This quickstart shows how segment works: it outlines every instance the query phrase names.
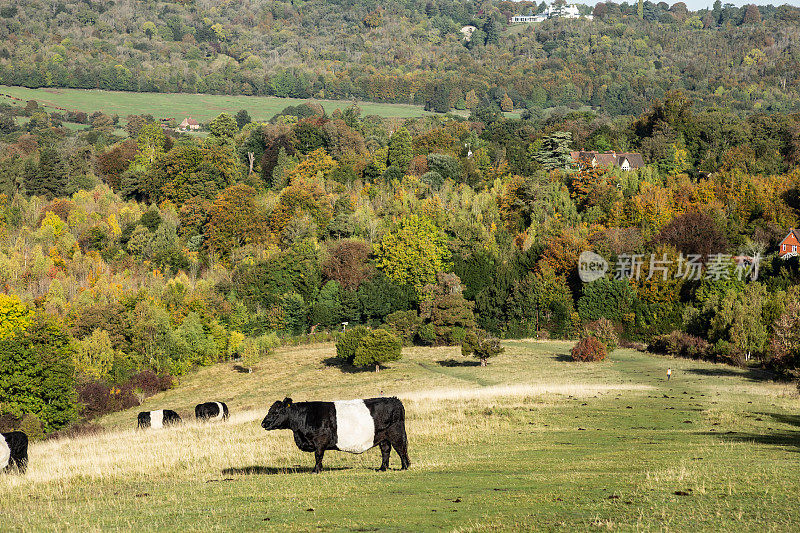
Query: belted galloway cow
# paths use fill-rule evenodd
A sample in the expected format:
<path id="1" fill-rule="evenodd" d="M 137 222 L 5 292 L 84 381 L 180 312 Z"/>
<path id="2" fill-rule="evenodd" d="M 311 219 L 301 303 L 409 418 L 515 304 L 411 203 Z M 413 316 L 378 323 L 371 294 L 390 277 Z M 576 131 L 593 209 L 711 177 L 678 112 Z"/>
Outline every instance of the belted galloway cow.
<path id="1" fill-rule="evenodd" d="M 404 406 L 397 397 L 327 402 L 293 402 L 290 397 L 274 403 L 260 425 L 266 430 L 289 429 L 293 432 L 295 442 L 300 450 L 315 453 L 315 466 L 312 473 L 319 473 L 322 468 L 322 459 L 326 450 L 337 450 L 359 454 L 375 446 L 380 446 L 382 457 L 380 472 L 388 468 L 391 448 L 395 449 L 401 460 L 401 470 L 409 468 L 410 462 L 407 452 L 407 441 Z"/>
<path id="2" fill-rule="evenodd" d="M 138 413 L 137 426 L 138 429 L 144 429 L 148 428 L 157 429 L 177 424 L 181 422 L 181 418 L 175 411 L 167 409 L 161 409 L 163 410 L 158 410 L 142 412 Z"/>
<path id="3" fill-rule="evenodd" d="M 196 419 L 202 421 L 206 421 L 227 420 L 229 416 L 229 411 L 227 405 L 223 402 L 205 402 L 207 403 L 198 404 L 195 408 Z"/>
<path id="4" fill-rule="evenodd" d="M 5 433 L 0 433 L 0 471 L 7 471 L 15 468 L 18 472 L 23 473 L 26 471 L 28 460 L 28 437 L 24 432 L 16 431 Z"/>

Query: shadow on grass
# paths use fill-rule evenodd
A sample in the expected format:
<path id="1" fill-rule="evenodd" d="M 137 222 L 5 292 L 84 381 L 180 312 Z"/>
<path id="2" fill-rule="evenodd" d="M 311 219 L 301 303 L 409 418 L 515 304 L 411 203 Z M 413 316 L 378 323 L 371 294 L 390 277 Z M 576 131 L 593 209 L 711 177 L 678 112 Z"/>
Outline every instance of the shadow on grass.
<path id="1" fill-rule="evenodd" d="M 452 358 L 450 359 L 437 361 L 437 364 L 444 367 L 473 367 L 480 366 L 480 361 L 472 360 L 464 360 L 460 361 Z"/>
<path id="2" fill-rule="evenodd" d="M 726 441 L 733 442 L 752 443 L 793 448 L 795 452 L 800 452 L 800 432 L 787 430 L 776 431 L 766 434 L 762 434 L 739 432 L 715 433 L 717 432 L 704 432 L 701 434 L 715 436 Z"/>
<path id="3" fill-rule="evenodd" d="M 574 362 L 570 355 L 566 354 L 554 354 L 552 358 L 553 359 L 559 362 Z"/>
<path id="4" fill-rule="evenodd" d="M 336 357 L 330 357 L 323 360 L 323 363 L 327 366 L 338 368 L 342 373 L 355 374 L 367 372 L 374 372 L 374 366 L 362 367 L 357 367 L 343 361 Z M 381 370 L 385 367 L 381 366 Z"/>
<path id="5" fill-rule="evenodd" d="M 800 431 L 794 430 L 770 430 L 770 433 L 762 434 L 738 432 L 731 431 L 726 433 L 706 432 L 705 435 L 713 435 L 721 439 L 736 442 L 750 442 L 769 445 L 795 448 L 795 451 L 800 452 Z M 793 415 L 778 413 L 759 412 L 755 414 L 770 418 L 776 422 L 800 428 L 800 415 Z"/>
<path id="6" fill-rule="evenodd" d="M 221 470 L 222 475 L 275 475 L 298 474 L 312 473 L 313 467 L 296 465 L 289 467 L 273 467 L 254 465 L 252 466 L 228 468 Z M 323 472 L 328 471 L 333 471 L 348 470 L 351 468 L 341 467 L 323 467 Z"/>
<path id="7" fill-rule="evenodd" d="M 786 424 L 798 427 L 800 427 L 800 415 L 790 415 L 778 413 L 773 413 L 759 412 L 758 415 L 767 416 L 771 418 L 777 422 Z"/>
<path id="8" fill-rule="evenodd" d="M 752 381 L 773 381 L 779 378 L 778 376 L 768 371 L 756 369 L 743 369 L 719 368 L 694 368 L 681 371 L 688 374 L 712 377 L 738 377 L 748 379 Z"/>

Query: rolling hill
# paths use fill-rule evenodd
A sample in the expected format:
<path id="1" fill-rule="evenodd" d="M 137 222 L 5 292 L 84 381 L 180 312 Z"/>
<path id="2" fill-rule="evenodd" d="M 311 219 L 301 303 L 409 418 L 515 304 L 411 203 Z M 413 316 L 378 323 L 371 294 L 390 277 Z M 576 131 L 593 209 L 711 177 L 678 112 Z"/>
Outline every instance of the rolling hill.
<path id="1" fill-rule="evenodd" d="M 584 530 L 724 530 L 791 529 L 800 516 L 794 497 L 799 487 L 797 393 L 791 385 L 763 381 L 761 376 L 721 365 L 657 357 L 630 350 L 616 350 L 609 361 L 592 365 L 567 362 L 568 342 L 507 341 L 507 350 L 486 368 L 473 365 L 452 348 L 407 348 L 402 359 L 380 373 L 355 372 L 327 364 L 335 351 L 331 344 L 283 348 L 261 361 L 253 374 L 238 373 L 224 363 L 187 375 L 175 389 L 146 400 L 141 409 L 172 407 L 188 418 L 195 403 L 210 399 L 226 400 L 233 411 L 229 423 L 203 426 L 190 422 L 171 430 L 135 432 L 136 409 L 111 415 L 100 421 L 107 431 L 98 435 L 34 443 L 31 449 L 32 462 L 27 476 L 0 476 L 0 521 L 11 530 L 82 530 L 115 529 L 145 531 L 197 530 L 366 531 L 450 530 L 455 531 Z M 258 424 L 272 401 L 290 394 L 296 401 L 381 395 L 400 395 L 407 407 L 412 470 L 375 473 L 380 454 L 374 449 L 360 456 L 328 451 L 322 475 L 308 474 L 313 458 L 297 450 L 288 432 L 265 433 Z M 664 381 L 667 367 L 674 369 L 672 381 Z M 395 454 L 390 467 L 399 467 Z"/>

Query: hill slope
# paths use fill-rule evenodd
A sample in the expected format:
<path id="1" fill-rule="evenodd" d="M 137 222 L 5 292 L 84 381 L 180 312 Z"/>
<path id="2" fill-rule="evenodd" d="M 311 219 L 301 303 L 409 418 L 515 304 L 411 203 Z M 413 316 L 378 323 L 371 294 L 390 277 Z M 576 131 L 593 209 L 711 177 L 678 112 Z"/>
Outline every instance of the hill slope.
<path id="1" fill-rule="evenodd" d="M 31 469 L 25 477 L 0 476 L 0 521 L 10 529 L 238 530 L 392 531 L 454 529 L 460 531 L 618 529 L 724 530 L 729 529 L 790 529 L 800 517 L 794 496 L 800 488 L 799 478 L 797 396 L 790 386 L 756 381 L 757 376 L 723 366 L 654 357 L 626 350 L 617 351 L 610 362 L 590 365 L 565 362 L 568 343 L 507 342 L 507 351 L 487 368 L 467 365 L 454 349 L 409 349 L 403 359 L 381 373 L 349 373 L 322 363 L 334 353 L 331 345 L 283 349 L 263 362 L 255 374 L 239 374 L 223 364 L 186 377 L 178 388 L 147 400 L 143 408 L 174 407 L 187 416 L 197 400 L 228 399 L 233 415 L 227 424 L 200 426 L 192 422 L 173 430 L 134 432 L 135 411 L 118 413 L 102 421 L 109 431 L 99 436 L 33 444 Z M 312 458 L 296 449 L 288 432 L 265 433 L 257 424 L 271 401 L 291 393 L 296 400 L 349 398 L 382 392 L 402 396 L 407 407 L 412 471 L 375 473 L 380 454 L 374 449 L 360 456 L 328 451 L 321 476 L 307 474 Z M 666 367 L 674 368 L 673 380 L 664 381 Z"/>
<path id="2" fill-rule="evenodd" d="M 502 2 L 474 2 L 393 0 L 389 2 L 312 0 L 307 2 L 214 2 L 206 0 L 156 1 L 62 1 L 20 0 L 0 9 L 0 84 L 34 87 L 63 87 L 136 91 L 259 95 L 367 100 L 424 104 L 441 112 L 453 107 L 465 109 L 468 91 L 499 104 L 507 93 L 517 107 L 524 104 L 534 108 L 587 104 L 613 114 L 637 114 L 670 89 L 682 89 L 711 106 L 732 105 L 742 110 L 761 109 L 798 109 L 798 8 L 763 6 L 754 11 L 726 4 L 725 9 L 688 12 L 685 5 L 644 2 L 645 20 L 638 19 L 636 3 L 598 3 L 594 21 L 556 19 L 509 30 L 509 17 L 537 6 Z M 480 30 L 466 43 L 460 29 L 471 24 Z"/>

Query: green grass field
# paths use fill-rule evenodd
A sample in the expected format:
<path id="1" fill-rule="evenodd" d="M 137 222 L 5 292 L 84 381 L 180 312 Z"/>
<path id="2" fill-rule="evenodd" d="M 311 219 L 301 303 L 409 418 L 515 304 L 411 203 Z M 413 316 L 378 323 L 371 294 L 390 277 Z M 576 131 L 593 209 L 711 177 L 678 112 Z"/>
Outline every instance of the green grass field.
<path id="1" fill-rule="evenodd" d="M 22 87 L 0 86 L 0 94 L 12 96 L 23 101 L 16 101 L 0 95 L 0 102 L 16 105 L 24 105 L 24 101 L 35 100 L 41 105 L 91 113 L 99 110 L 107 114 L 116 114 L 123 118 L 132 114 L 151 114 L 156 118 L 174 118 L 179 122 L 189 116 L 201 122 L 207 122 L 222 112 L 233 114 L 242 109 L 246 109 L 254 121 L 266 121 L 286 107 L 308 101 L 302 99 L 267 97 L 184 94 L 142 93 L 52 88 L 29 89 Z M 421 106 L 364 102 L 358 102 L 363 114 L 405 118 L 429 115 Z M 339 100 L 317 100 L 329 114 L 338 108 L 343 110 L 351 105 L 353 101 Z"/>
<path id="2" fill-rule="evenodd" d="M 402 359 L 379 373 L 349 371 L 324 363 L 336 353 L 331 344 L 283 348 L 259 363 L 254 374 L 239 373 L 225 363 L 186 376 L 177 388 L 146 400 L 142 407 L 101 419 L 107 430 L 102 435 L 32 444 L 30 471 L 24 476 L 0 476 L 0 530 L 263 531 L 447 531 L 468 532 L 542 530 L 563 531 L 795 531 L 800 515 L 796 499 L 800 485 L 800 419 L 795 386 L 763 380 L 761 375 L 727 366 L 652 356 L 629 350 L 617 350 L 607 362 L 588 364 L 568 362 L 569 342 L 510 341 L 505 352 L 484 369 L 461 357 L 457 348 L 408 348 Z M 411 470 L 377 473 L 381 454 L 375 448 L 360 456 L 327 451 L 323 474 L 308 474 L 314 457 L 296 449 L 289 431 L 265 432 L 258 426 L 270 403 L 289 395 L 296 401 L 376 396 L 399 395 L 406 405 Z M 202 426 L 190 421 L 179 428 L 141 432 L 133 431 L 137 410 L 172 407 L 188 419 L 196 402 L 226 400 L 233 414 L 227 423 Z M 672 381 L 665 381 L 667 367 L 674 369 Z M 391 468 L 400 464 L 393 451 Z"/>

